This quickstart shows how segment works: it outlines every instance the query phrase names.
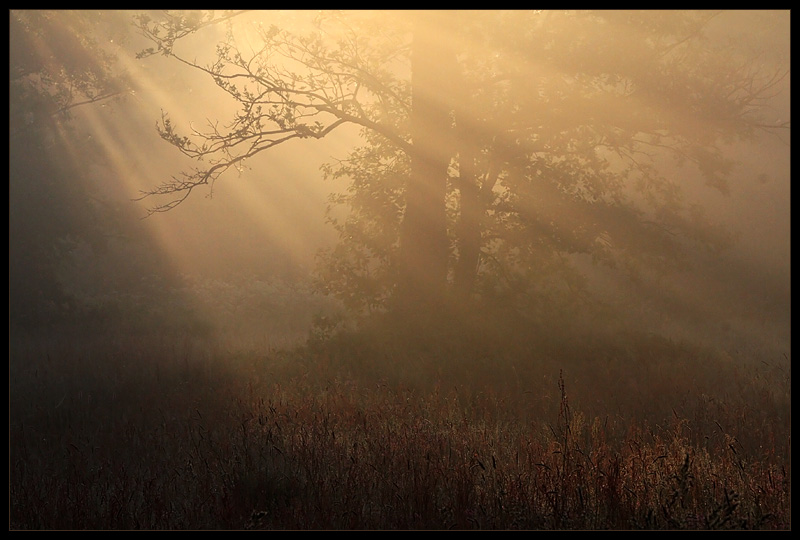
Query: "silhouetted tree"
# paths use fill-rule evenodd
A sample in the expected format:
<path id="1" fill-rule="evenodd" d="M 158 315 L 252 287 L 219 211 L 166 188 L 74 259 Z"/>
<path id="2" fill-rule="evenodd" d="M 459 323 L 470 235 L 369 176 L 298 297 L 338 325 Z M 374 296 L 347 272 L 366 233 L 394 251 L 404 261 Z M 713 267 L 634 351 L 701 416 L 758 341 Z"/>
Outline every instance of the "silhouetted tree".
<path id="1" fill-rule="evenodd" d="M 321 139 L 345 124 L 360 126 L 364 143 L 343 160 L 323 167 L 326 177 L 351 179 L 348 191 L 331 197 L 332 206 L 346 204 L 350 212 L 344 219 L 329 216 L 342 242 L 325 256 L 319 279 L 325 289 L 358 310 L 415 307 L 418 315 L 456 298 L 460 306 L 476 297 L 525 310 L 537 305 L 547 311 L 549 296 L 580 290 L 580 277 L 570 257 L 579 254 L 635 274 L 650 262 L 661 268 L 677 263 L 687 245 L 719 245 L 722 236 L 704 221 L 702 209 L 682 203 L 677 169 L 664 167 L 666 157 L 700 172 L 706 183 L 724 193 L 732 163 L 722 152 L 724 145 L 788 123 L 762 121 L 757 114 L 785 76 L 786 70 L 763 71 L 754 59 L 704 35 L 721 13 L 700 11 L 485 11 L 477 12 L 369 12 L 321 13 L 313 27 L 285 30 L 255 22 L 247 27 L 249 44 L 258 36 L 259 46 L 240 47 L 233 13 L 180 12 L 138 17 L 140 31 L 155 44 L 140 56 L 161 53 L 206 74 L 240 106 L 230 124 L 211 121 L 206 129 L 182 135 L 165 112 L 158 128 L 162 137 L 201 164 L 145 194 L 171 197 L 151 211 L 171 210 L 199 186 L 212 184 L 226 172 L 264 151 L 294 139 Z M 177 49 L 182 38 L 223 20 L 228 24 L 226 38 L 217 45 L 216 61 L 205 67 Z"/>
<path id="2" fill-rule="evenodd" d="M 124 14 L 78 11 L 12 10 L 10 14 L 9 85 L 9 265 L 10 309 L 14 322 L 37 323 L 49 318 L 69 301 L 62 290 L 56 275 L 59 263 L 79 238 L 99 248 L 114 225 L 107 219 L 105 227 L 97 227 L 97 220 L 107 212 L 99 199 L 91 197 L 86 184 L 86 162 L 76 163 L 75 152 L 88 152 L 93 142 L 72 133 L 70 114 L 78 106 L 109 100 L 122 94 L 125 84 L 118 71 L 114 70 L 112 55 L 106 54 L 97 40 L 117 36 L 125 21 Z"/>
<path id="3" fill-rule="evenodd" d="M 51 330 L 53 323 L 88 324 L 89 331 L 96 331 L 98 323 L 119 315 L 117 308 L 154 280 L 149 275 L 160 265 L 159 253 L 139 231 L 141 225 L 129 200 L 115 199 L 97 179 L 111 168 L 100 141 L 90 135 L 73 114 L 81 108 L 108 106 L 127 95 L 131 85 L 115 54 L 131 32 L 129 11 L 12 10 L 10 14 L 9 153 L 9 297 L 10 324 L 15 328 Z M 77 277 L 95 296 L 109 298 L 113 307 L 95 305 L 70 288 L 66 274 Z M 167 279 L 151 285 L 164 297 Z"/>

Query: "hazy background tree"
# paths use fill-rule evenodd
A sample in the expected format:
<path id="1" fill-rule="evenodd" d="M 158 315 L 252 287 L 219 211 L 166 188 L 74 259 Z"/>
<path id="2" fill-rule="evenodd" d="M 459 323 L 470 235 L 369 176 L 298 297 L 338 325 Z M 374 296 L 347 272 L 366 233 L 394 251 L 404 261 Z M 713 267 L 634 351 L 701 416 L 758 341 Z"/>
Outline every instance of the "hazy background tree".
<path id="1" fill-rule="evenodd" d="M 131 13 L 118 11 L 16 10 L 10 12 L 9 161 L 9 311 L 14 337 L 23 329 L 58 336 L 58 327 L 95 333 L 121 327 L 126 332 L 162 330 L 171 325 L 196 324 L 180 289 L 177 273 L 171 271 L 140 221 L 137 208 L 120 191 L 121 182 L 115 177 L 113 157 L 103 150 L 103 142 L 84 118 L 75 118 L 87 109 L 101 110 L 124 126 L 125 118 L 120 107 L 135 95 L 135 86 L 118 57 L 121 48 L 131 37 Z M 117 135 L 105 131 L 104 136 L 126 137 L 124 127 Z"/>
<path id="2" fill-rule="evenodd" d="M 90 163 L 78 159 L 77 155 L 92 155 L 93 140 L 71 129 L 70 114 L 75 107 L 96 102 L 103 102 L 123 94 L 125 82 L 113 68 L 113 59 L 97 41 L 101 35 L 107 39 L 125 34 L 124 15 L 119 13 L 29 11 L 11 11 L 10 16 L 10 40 L 14 45 L 10 50 L 9 125 L 9 255 L 10 316 L 13 322 L 42 323 L 69 308 L 69 300 L 57 277 L 60 263 L 80 241 L 97 250 L 104 249 L 108 237 L 120 234 L 114 210 L 90 189 L 87 172 Z"/>
<path id="3" fill-rule="evenodd" d="M 347 123 L 361 128 L 364 146 L 323 170 L 328 177 L 351 179 L 349 190 L 330 199 L 347 210 L 331 209 L 331 220 L 340 234 L 340 244 L 327 253 L 320 271 L 320 286 L 357 310 L 386 309 L 396 297 L 415 307 L 413 318 L 458 297 L 457 314 L 480 298 L 482 305 L 536 322 L 573 320 L 588 308 L 591 291 L 584 285 L 587 260 L 624 271 L 632 283 L 656 288 L 668 271 L 698 263 L 698 247 L 716 250 L 727 245 L 729 233 L 710 224 L 701 206 L 684 201 L 683 190 L 699 180 L 724 194 L 734 161 L 724 153 L 726 145 L 756 137 L 760 130 L 787 128 L 789 123 L 759 115 L 788 72 L 785 68 L 759 64 L 756 54 L 731 45 L 736 35 L 718 35 L 727 13 L 696 11 L 517 11 L 509 12 L 414 12 L 320 13 L 314 24 L 289 30 L 260 26 L 246 34 L 232 22 L 232 13 L 174 13 L 160 19 L 139 18 L 140 30 L 156 44 L 142 55 L 161 53 L 205 73 L 240 105 L 230 124 L 209 119 L 209 126 L 183 134 L 165 113 L 159 128 L 162 137 L 202 164 L 151 191 L 151 195 L 177 196 L 152 210 L 170 210 L 199 185 L 213 184 L 223 173 L 261 152 L 295 139 L 322 138 Z M 229 27 L 214 62 L 207 67 L 178 51 L 182 37 L 223 20 Z"/>

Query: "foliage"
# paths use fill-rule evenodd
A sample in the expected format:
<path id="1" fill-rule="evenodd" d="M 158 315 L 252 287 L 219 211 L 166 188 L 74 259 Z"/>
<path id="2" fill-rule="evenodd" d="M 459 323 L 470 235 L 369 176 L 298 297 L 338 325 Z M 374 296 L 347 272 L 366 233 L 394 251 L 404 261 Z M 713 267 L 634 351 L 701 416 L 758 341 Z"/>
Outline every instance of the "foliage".
<path id="1" fill-rule="evenodd" d="M 71 301 L 59 280 L 60 266 L 79 245 L 90 246 L 95 253 L 103 253 L 122 233 L 123 224 L 130 214 L 123 206 L 109 199 L 94 182 L 89 167 L 104 165 L 97 142 L 74 126 L 70 120 L 75 108 L 93 103 L 106 103 L 123 95 L 127 83 L 112 54 L 111 43 L 126 38 L 125 15 L 119 12 L 12 10 L 10 14 L 9 181 L 9 269 L 11 318 L 15 324 L 35 325 L 55 321 L 71 311 Z"/>
<path id="2" fill-rule="evenodd" d="M 11 108 L 12 131 L 19 132 L 26 126 L 46 122 L 51 115 L 64 115 L 76 107 L 122 95 L 128 84 L 123 73 L 115 64 L 116 60 L 111 47 L 116 39 L 118 45 L 127 38 L 126 17 L 124 12 L 115 11 L 51 10 L 12 10 L 10 14 L 10 56 Z"/>
<path id="3" fill-rule="evenodd" d="M 451 113 L 451 140 L 440 142 L 452 155 L 447 198 L 451 277 L 462 275 L 468 289 L 485 299 L 510 297 L 525 309 L 546 311 L 550 296 L 587 298 L 574 262 L 583 255 L 641 278 L 686 264 L 697 244 L 718 248 L 728 239 L 704 219 L 700 208 L 682 201 L 682 177 L 696 176 L 724 194 L 729 190 L 726 179 L 734 163 L 721 152 L 725 144 L 753 137 L 759 130 L 789 126 L 762 122 L 757 113 L 787 73 L 762 71 L 752 56 L 742 56 L 737 48 L 705 35 L 725 12 L 677 11 L 574 11 L 452 12 L 441 37 L 458 45 L 458 73 L 443 69 L 442 77 L 454 77 L 452 95 L 438 96 Z M 178 197 L 156 205 L 152 211 L 170 210 L 199 186 L 214 183 L 225 171 L 292 139 L 322 138 L 346 123 L 361 128 L 364 143 L 346 158 L 323 167 L 325 177 L 350 179 L 347 191 L 331 197 L 330 220 L 340 234 L 341 244 L 323 255 L 319 279 L 321 290 L 333 294 L 358 313 L 381 310 L 392 295 L 398 280 L 400 232 L 413 147 L 409 125 L 413 113 L 410 48 L 413 17 L 391 16 L 384 12 L 321 13 L 311 25 L 264 26 L 247 14 L 238 26 L 230 13 L 202 15 L 191 23 L 183 13 L 139 19 L 140 31 L 157 45 L 142 54 L 162 53 L 206 73 L 240 108 L 228 125 L 210 121 L 206 130 L 183 135 L 166 114 L 159 128 L 161 136 L 185 154 L 207 164 L 152 189 L 149 195 Z M 220 20 L 229 26 L 212 65 L 202 66 L 178 50 L 181 37 Z M 243 47 L 244 40 L 258 40 L 258 47 Z"/>

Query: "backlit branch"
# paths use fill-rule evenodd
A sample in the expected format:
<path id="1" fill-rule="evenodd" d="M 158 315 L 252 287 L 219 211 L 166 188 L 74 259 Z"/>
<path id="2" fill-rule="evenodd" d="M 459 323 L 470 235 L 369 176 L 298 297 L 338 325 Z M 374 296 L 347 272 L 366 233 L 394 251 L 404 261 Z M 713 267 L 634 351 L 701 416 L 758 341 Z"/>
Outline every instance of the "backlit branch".
<path id="1" fill-rule="evenodd" d="M 142 197 L 178 194 L 179 198 L 154 208 L 154 212 L 166 211 L 180 204 L 195 187 L 211 184 L 232 166 L 259 153 L 296 138 L 322 138 L 344 123 L 357 125 L 380 134 L 407 153 L 411 151 L 410 142 L 393 127 L 371 116 L 377 103 L 407 110 L 410 105 L 391 90 L 394 80 L 386 73 L 374 73 L 362 67 L 361 56 L 368 53 L 359 50 L 354 42 L 341 41 L 333 43 L 320 34 L 297 38 L 274 27 L 260 31 L 266 45 L 246 58 L 237 46 L 231 29 L 225 42 L 217 46 L 217 60 L 207 67 L 176 52 L 175 41 L 212 23 L 231 20 L 236 14 L 229 14 L 219 18 L 209 17 L 191 25 L 185 17 L 174 16 L 156 24 L 145 18 L 140 20 L 140 31 L 157 46 L 140 53 L 146 56 L 157 50 L 191 68 L 209 75 L 217 85 L 239 104 L 239 110 L 230 123 L 221 129 L 218 123 L 209 124 L 209 131 L 202 131 L 190 126 L 190 136 L 180 134 L 165 113 L 157 127 L 160 136 L 190 158 L 209 163 L 209 167 L 185 174 L 144 193 Z"/>

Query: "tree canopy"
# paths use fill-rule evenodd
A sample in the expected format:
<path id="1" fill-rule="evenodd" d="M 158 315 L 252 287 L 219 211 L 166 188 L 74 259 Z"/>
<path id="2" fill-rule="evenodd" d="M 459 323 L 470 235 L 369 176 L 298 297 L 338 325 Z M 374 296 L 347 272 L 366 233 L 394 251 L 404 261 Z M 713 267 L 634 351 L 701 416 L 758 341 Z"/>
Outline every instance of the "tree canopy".
<path id="1" fill-rule="evenodd" d="M 362 143 L 346 157 L 323 166 L 324 177 L 349 179 L 347 191 L 331 195 L 330 221 L 340 234 L 340 243 L 323 256 L 318 278 L 321 287 L 359 312 L 392 309 L 404 303 L 416 312 L 441 304 L 499 306 L 535 319 L 551 317 L 557 306 L 572 305 L 576 311 L 585 296 L 580 269 L 583 258 L 625 271 L 634 278 L 681 264 L 688 249 L 723 246 L 726 236 L 705 220 L 702 208 L 682 200 L 684 179 L 696 177 L 723 194 L 730 189 L 727 178 L 735 162 L 723 152 L 725 145 L 755 137 L 762 130 L 788 128 L 788 123 L 762 117 L 763 107 L 789 71 L 761 66 L 756 59 L 709 32 L 724 13 L 701 11 L 531 11 L 320 12 L 312 22 L 281 27 L 267 22 L 265 15 L 233 12 L 175 12 L 138 16 L 138 30 L 154 44 L 139 56 L 162 54 L 204 73 L 238 106 L 230 121 L 210 120 L 204 128 L 175 126 L 166 110 L 158 126 L 160 136 L 199 164 L 147 192 L 157 201 L 151 212 L 171 210 L 200 186 L 211 186 L 228 171 L 291 140 L 323 138 L 345 125 L 360 127 Z M 185 38 L 217 23 L 226 25 L 225 39 L 216 44 L 215 60 L 205 65 L 180 47 Z"/>
<path id="2" fill-rule="evenodd" d="M 166 286 L 175 282 L 175 275 L 165 270 L 160 272 L 164 279 L 152 279 L 149 274 L 165 266 L 152 240 L 142 233 L 142 226 L 129 199 L 117 197 L 118 176 L 97 132 L 87 128 L 78 115 L 90 107 L 104 108 L 112 117 L 122 99 L 131 95 L 132 83 L 118 60 L 119 47 L 130 37 L 130 13 L 121 11 L 15 10 L 10 11 L 9 158 L 9 318 L 14 330 L 49 331 L 63 323 L 97 332 L 99 326 L 125 320 L 128 328 L 133 326 L 131 311 L 152 308 L 154 298 L 164 298 Z M 161 321 L 149 321 L 156 327 Z M 137 306 L 133 299 L 143 299 Z"/>
<path id="3" fill-rule="evenodd" d="M 56 278 L 59 263 L 76 241 L 83 241 L 101 250 L 107 235 L 115 234 L 114 210 L 98 197 L 87 196 L 85 163 L 76 163 L 75 154 L 89 151 L 94 141 L 72 136 L 70 117 L 75 108 L 86 104 L 103 102 L 122 94 L 126 86 L 124 75 L 115 69 L 113 57 L 96 41 L 102 37 L 109 39 L 124 37 L 124 16 L 120 13 L 29 11 L 10 12 L 10 30 L 9 139 L 9 212 L 10 255 L 9 259 L 10 311 L 16 321 L 38 322 L 49 317 L 67 300 Z M 101 219 L 106 227 L 96 227 Z"/>

